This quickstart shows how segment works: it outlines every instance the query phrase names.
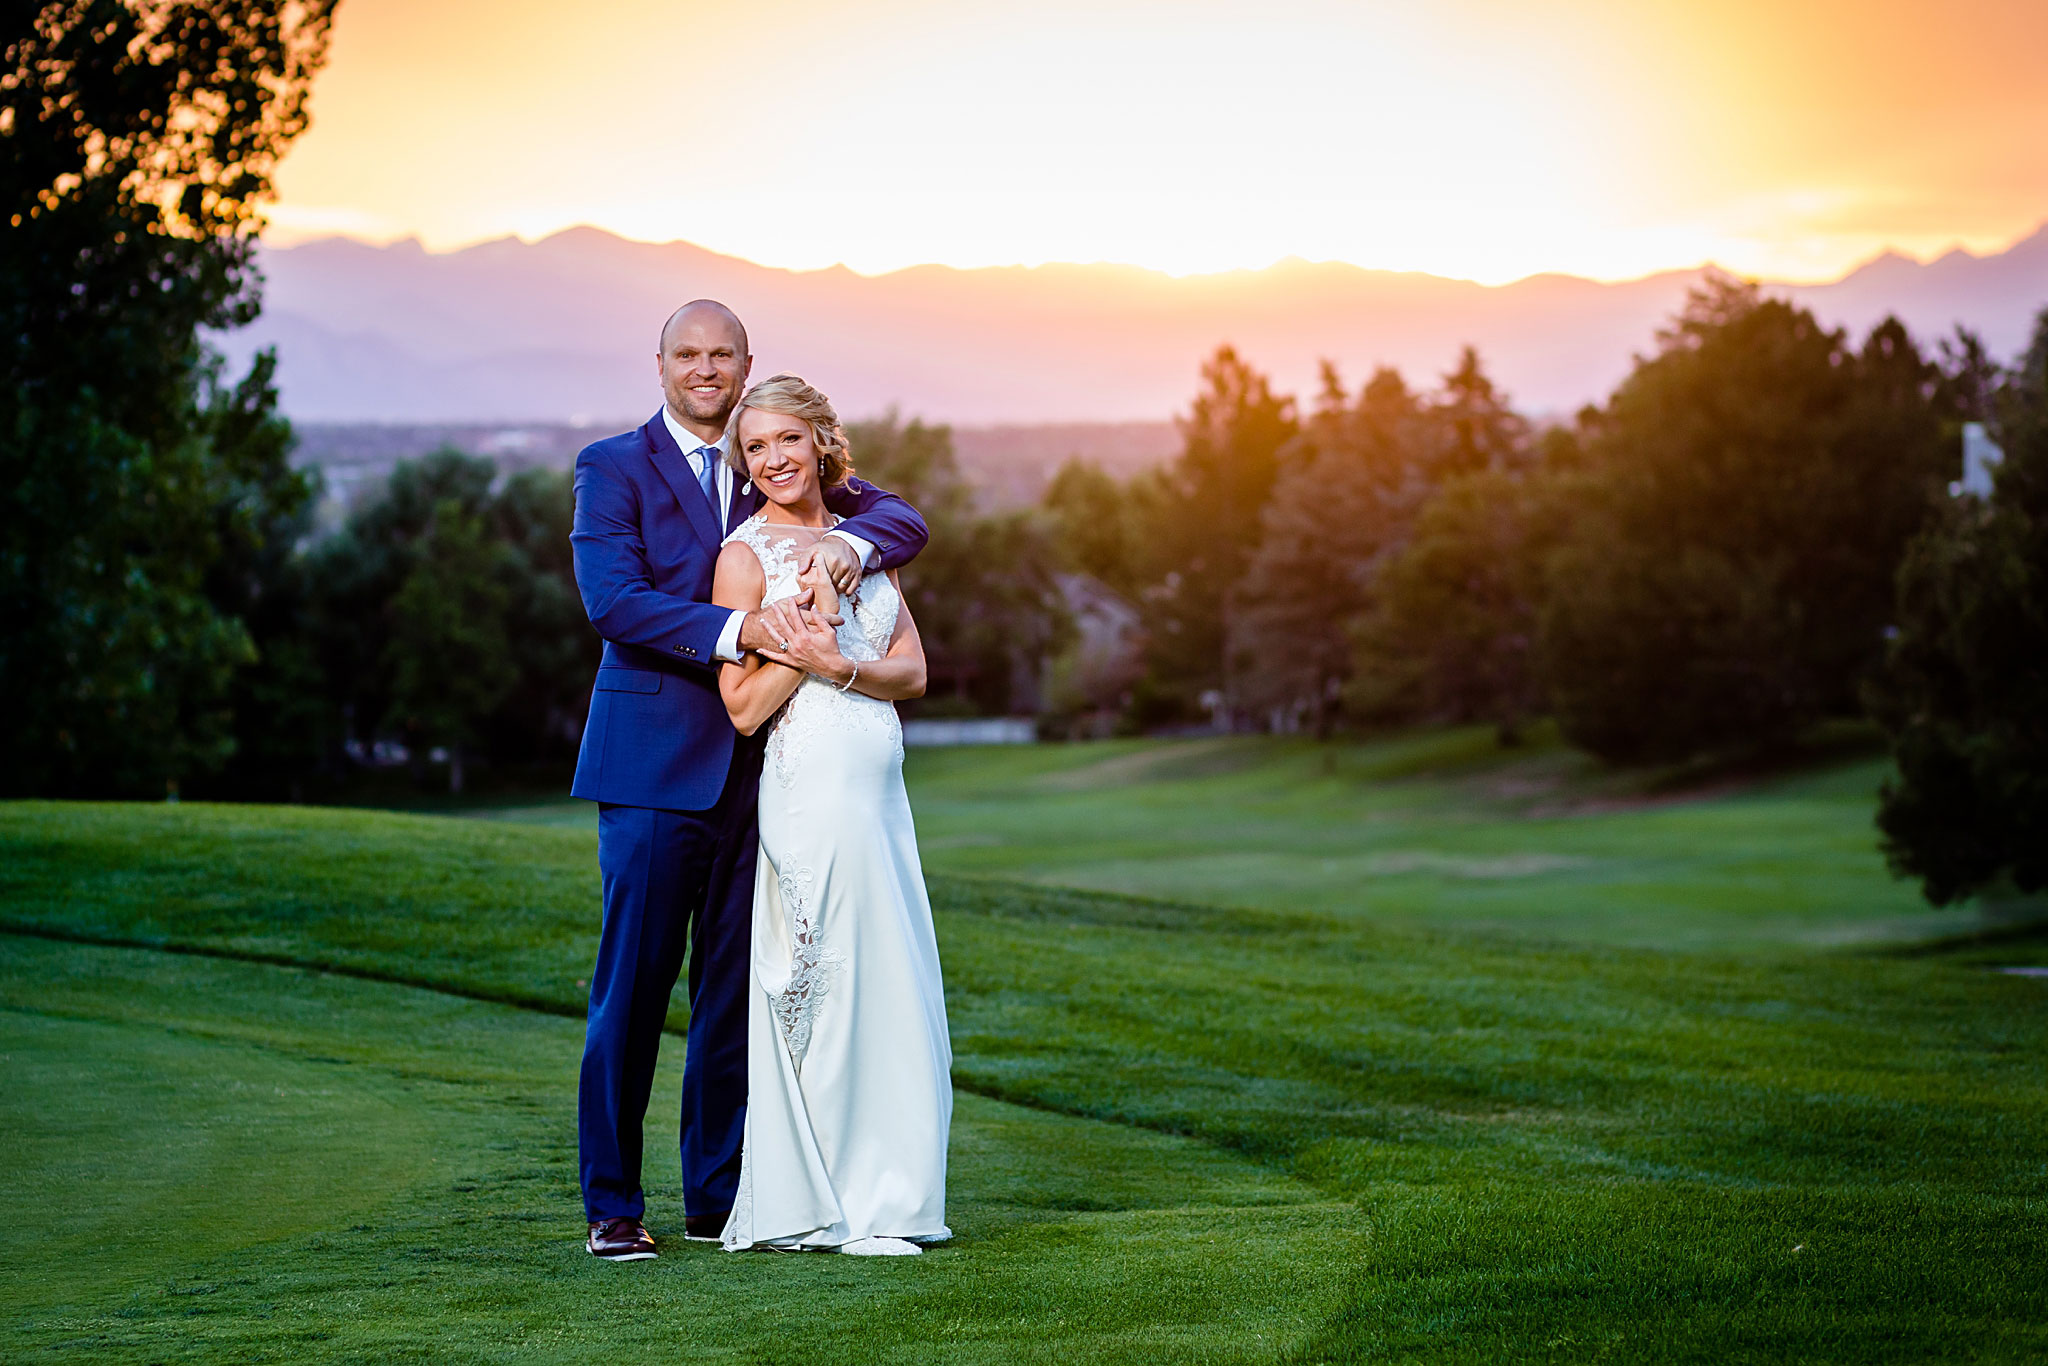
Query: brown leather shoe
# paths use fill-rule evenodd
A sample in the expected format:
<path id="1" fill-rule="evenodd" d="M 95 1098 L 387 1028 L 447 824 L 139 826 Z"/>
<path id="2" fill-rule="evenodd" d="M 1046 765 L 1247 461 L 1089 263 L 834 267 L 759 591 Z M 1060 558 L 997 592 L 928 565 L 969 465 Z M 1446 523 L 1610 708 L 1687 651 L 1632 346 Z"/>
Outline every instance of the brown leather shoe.
<path id="1" fill-rule="evenodd" d="M 720 1240 L 730 1212 L 722 1211 L 714 1214 L 687 1214 L 685 1220 L 685 1237 L 690 1241 L 716 1242 Z"/>
<path id="2" fill-rule="evenodd" d="M 593 1256 L 612 1261 L 626 1261 L 656 1258 L 657 1252 L 654 1241 L 640 1220 L 628 1217 L 617 1217 L 590 1223 L 587 1249 Z"/>

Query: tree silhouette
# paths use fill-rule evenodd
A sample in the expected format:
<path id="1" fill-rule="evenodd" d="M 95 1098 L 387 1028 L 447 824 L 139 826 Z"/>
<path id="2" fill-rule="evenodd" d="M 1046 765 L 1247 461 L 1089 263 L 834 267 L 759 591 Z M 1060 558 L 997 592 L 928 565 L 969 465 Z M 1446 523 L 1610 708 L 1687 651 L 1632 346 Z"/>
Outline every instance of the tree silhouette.
<path id="1" fill-rule="evenodd" d="M 0 783 L 12 790 L 143 790 L 219 764 L 232 746 L 226 698 L 235 673 L 255 655 L 248 629 L 207 595 L 207 578 L 221 557 L 288 522 L 310 491 L 284 468 L 267 365 L 241 385 L 223 385 L 197 333 L 247 322 L 258 307 L 251 256 L 275 162 L 306 123 L 306 90 L 325 53 L 333 1 L 71 0 L 11 8 L 0 97 L 0 186 L 8 237 L 1 256 L 0 511 Z"/>
<path id="2" fill-rule="evenodd" d="M 1349 400 L 1334 367 L 1325 363 L 1321 398 L 1279 475 L 1262 517 L 1261 536 L 1238 594 L 1232 642 L 1241 664 L 1235 672 L 1241 701 L 1256 709 L 1303 714 L 1318 737 L 1328 736 L 1336 721 L 1344 687 L 1352 675 L 1354 652 L 1346 627 L 1373 605 L 1378 567 L 1404 537 L 1423 489 L 1431 443 L 1426 404 L 1392 368 L 1379 368 L 1353 401 Z"/>
<path id="3" fill-rule="evenodd" d="M 1857 712 L 1857 687 L 1881 657 L 1895 565 L 1958 461 L 1938 410 L 1940 377 L 1894 320 L 1880 325 L 1859 352 L 1805 311 L 1723 277 L 1696 293 L 1653 357 L 1642 360 L 1591 425 L 1573 530 L 1550 566 L 1541 642 L 1550 696 L 1568 738 L 1606 759 L 1647 760 L 1784 741 L 1819 717 Z"/>
<path id="4" fill-rule="evenodd" d="M 1281 467 L 1281 454 L 1299 431 L 1292 398 L 1273 393 L 1268 380 L 1224 345 L 1202 369 L 1203 388 L 1180 425 L 1184 450 L 1167 472 L 1164 493 L 1146 550 L 1152 562 L 1143 596 L 1148 623 L 1147 658 L 1159 719 L 1196 716 L 1200 693 L 1214 688 L 1229 694 L 1226 646 L 1240 578 L 1261 534 L 1261 517 Z"/>
<path id="5" fill-rule="evenodd" d="M 391 680 L 393 714 L 413 750 L 416 767 L 427 745 L 445 746 L 450 754 L 450 791 L 463 790 L 465 751 L 478 740 L 483 719 L 502 701 L 515 682 L 515 663 L 505 621 L 511 598 L 508 548 L 488 536 L 481 516 L 453 497 L 438 502 L 406 576 L 389 606 L 390 628 L 385 653 Z"/>
<path id="6" fill-rule="evenodd" d="M 2007 884 L 2025 894 L 2048 888 L 2048 625 L 2048 311 L 2043 312 L 2017 370 L 1989 404 L 2005 456 L 1988 499 L 1961 496 L 1913 544 L 1900 571 L 1898 625 L 1882 676 L 1871 690 L 1872 710 L 1891 735 L 1899 776 L 1884 787 L 1878 821 L 1894 871 L 1920 880 L 1928 900 L 1945 905 Z"/>
<path id="7" fill-rule="evenodd" d="M 1015 710 L 1031 688 L 1040 662 L 1065 636 L 1072 626 L 1054 577 L 1057 555 L 1038 521 L 1021 513 L 982 515 L 975 509 L 973 491 L 959 470 L 949 427 L 914 420 L 903 424 L 893 414 L 881 420 L 848 424 L 848 441 L 861 476 L 912 500 L 931 529 L 931 544 L 898 574 L 931 663 L 932 688 L 923 709 L 1002 715 Z"/>

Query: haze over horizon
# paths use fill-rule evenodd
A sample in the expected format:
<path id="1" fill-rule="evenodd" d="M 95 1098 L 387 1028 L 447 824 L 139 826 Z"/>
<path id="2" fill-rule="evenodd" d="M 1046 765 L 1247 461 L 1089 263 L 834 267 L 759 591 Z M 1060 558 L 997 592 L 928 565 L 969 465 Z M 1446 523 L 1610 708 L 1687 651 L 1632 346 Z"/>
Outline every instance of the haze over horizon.
<path id="1" fill-rule="evenodd" d="M 1426 388 L 1472 344 L 1489 372 L 1527 412 L 1561 414 L 1604 399 L 1701 277 L 1683 270 L 1614 285 L 1556 273 L 1499 286 L 1298 261 L 1258 270 L 1172 279 L 1137 267 L 1057 264 L 1033 268 L 911 268 L 876 276 L 770 268 L 686 242 L 642 243 L 586 226 L 527 242 L 510 238 L 437 255 L 415 242 L 377 247 L 337 237 L 262 252 L 267 304 L 256 324 L 218 339 L 238 365 L 258 346 L 276 346 L 284 409 L 296 419 L 335 422 L 617 421 L 657 404 L 651 342 L 668 311 L 689 297 L 720 297 L 748 320 L 759 375 L 794 369 L 824 387 L 844 412 L 865 417 L 891 409 L 959 425 L 1163 420 L 1186 404 L 1202 361 L 1227 342 L 1289 394 L 1312 395 L 1325 359 L 1354 385 L 1385 364 Z M 2048 225 L 1996 255 L 1954 253 L 1929 263 L 1882 257 L 1829 284 L 1771 286 L 1859 337 L 1887 313 L 1902 319 L 1924 347 L 1966 325 L 2001 359 L 2015 355 L 2048 297 Z"/>
<path id="2" fill-rule="evenodd" d="M 1617 0 L 1559 0 L 1542 7 L 1473 0 L 1431 6 L 1279 0 L 1254 14 L 1209 1 L 1057 0 L 1025 12 L 902 0 L 854 9 L 808 0 L 678 12 L 653 0 L 618 0 L 595 13 L 521 0 L 349 0 L 313 104 L 314 126 L 282 166 L 272 240 L 281 245 L 335 233 L 377 243 L 415 237 L 434 250 L 588 224 L 640 242 L 688 241 L 761 266 L 879 273 L 907 267 L 1119 262 L 1180 275 L 1262 267 L 1290 257 L 1496 284 L 1552 272 L 1616 282 L 1706 264 L 1789 283 L 1834 280 L 1889 249 L 1925 262 L 1956 246 L 1982 254 L 2024 239 L 2048 205 L 2048 92 L 2037 77 L 2048 55 L 2048 7 L 2028 0 L 1818 0 L 1790 8 L 1760 0 L 1689 0 L 1651 7 Z"/>
<path id="3" fill-rule="evenodd" d="M 1630 276 L 1611 278 L 1565 270 L 1542 269 L 1499 281 L 1427 270 L 1390 268 L 1336 258 L 1312 258 L 1293 253 L 1262 264 L 1178 271 L 1138 262 L 1102 259 L 993 263 L 967 267 L 939 261 L 912 262 L 864 271 L 843 262 L 787 267 L 764 263 L 740 253 L 723 252 L 685 238 L 649 238 L 616 231 L 597 223 L 577 222 L 537 233 L 505 232 L 468 241 L 434 244 L 416 234 L 388 238 L 347 232 L 269 233 L 265 239 L 280 248 L 304 247 L 336 241 L 377 248 L 416 246 L 426 256 L 446 256 L 505 242 L 530 247 L 579 230 L 594 230 L 636 245 L 656 247 L 679 246 L 710 252 L 746 264 L 805 276 L 841 270 L 870 280 L 929 268 L 952 271 L 1031 269 L 1047 266 L 1123 268 L 1182 280 L 1216 276 L 1255 275 L 1291 264 L 1314 266 L 1343 265 L 1374 273 L 1425 276 L 1439 280 L 1496 288 L 1551 276 L 1615 285 L 1636 284 L 1663 276 L 1721 270 L 1768 285 L 1821 286 L 1838 283 L 1864 269 L 1892 258 L 1923 266 L 1957 255 L 1978 259 L 2004 254 L 2048 228 L 2048 207 L 2031 226 L 2006 239 L 1978 249 L 1956 240 L 1936 250 L 1915 251 L 1887 243 L 1832 275 L 1812 279 L 1762 276 L 1736 270 L 1714 260 L 1651 268 Z"/>

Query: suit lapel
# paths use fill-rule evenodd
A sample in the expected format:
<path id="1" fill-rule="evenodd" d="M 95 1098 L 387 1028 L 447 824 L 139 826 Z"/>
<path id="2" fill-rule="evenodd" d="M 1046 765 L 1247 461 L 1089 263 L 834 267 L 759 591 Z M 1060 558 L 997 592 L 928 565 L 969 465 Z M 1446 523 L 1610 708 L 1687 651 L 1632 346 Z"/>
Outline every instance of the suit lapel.
<path id="1" fill-rule="evenodd" d="M 683 509 L 693 528 L 708 545 L 715 548 L 722 544 L 723 536 L 713 512 L 691 472 L 687 458 L 676 444 L 661 414 L 657 413 L 642 429 L 650 460 Z"/>

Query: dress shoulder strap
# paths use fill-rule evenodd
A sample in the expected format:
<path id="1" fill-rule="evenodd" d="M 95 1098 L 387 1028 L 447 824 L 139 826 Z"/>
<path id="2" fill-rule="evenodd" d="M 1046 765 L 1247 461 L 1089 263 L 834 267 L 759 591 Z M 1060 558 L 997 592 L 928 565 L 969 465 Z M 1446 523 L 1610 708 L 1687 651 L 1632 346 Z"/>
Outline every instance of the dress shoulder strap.
<path id="1" fill-rule="evenodd" d="M 759 512 L 744 520 L 723 538 L 721 545 L 739 542 L 749 545 L 759 554 L 766 554 L 766 539 L 762 530 L 765 518 Z"/>

